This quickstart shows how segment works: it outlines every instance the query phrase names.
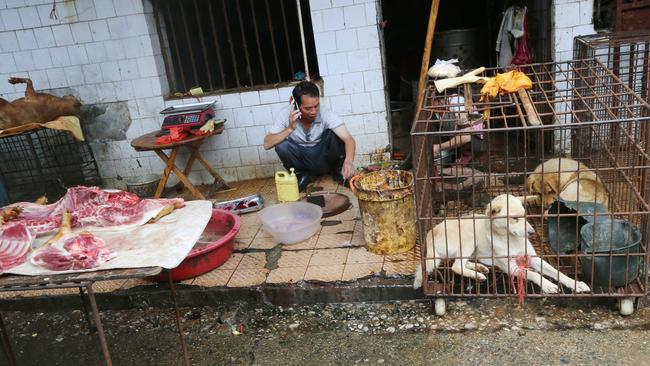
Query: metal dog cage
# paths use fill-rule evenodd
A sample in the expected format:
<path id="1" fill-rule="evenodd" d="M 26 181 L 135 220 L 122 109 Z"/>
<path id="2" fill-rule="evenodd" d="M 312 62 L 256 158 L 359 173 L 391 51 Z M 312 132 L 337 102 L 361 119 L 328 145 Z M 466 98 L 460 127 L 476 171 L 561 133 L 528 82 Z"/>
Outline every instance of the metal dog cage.
<path id="1" fill-rule="evenodd" d="M 532 81 L 532 88 L 524 93 L 504 94 L 490 100 L 481 100 L 480 84 L 466 84 L 437 93 L 433 80 L 428 80 L 423 101 L 417 113 L 411 132 L 414 156 L 417 219 L 420 242 L 424 295 L 436 298 L 436 313 L 444 313 L 444 297 L 518 296 L 509 275 L 514 270 L 491 268 L 485 281 L 459 276 L 450 269 L 454 258 L 445 259 L 428 275 L 424 268 L 426 260 L 436 260 L 436 254 L 427 250 L 426 234 L 436 225 L 450 218 L 481 214 L 496 195 L 507 193 L 517 196 L 529 196 L 523 217 L 536 231 L 528 236 L 537 256 L 571 278 L 585 282 L 592 290 L 586 293 L 574 293 L 572 288 L 561 285 L 559 293 L 547 294 L 527 280 L 524 293 L 529 297 L 618 297 L 622 313 L 631 313 L 636 299 L 648 294 L 647 265 L 650 202 L 648 142 L 650 131 L 648 123 L 650 106 L 599 59 L 586 59 L 562 63 L 542 63 L 519 67 Z M 543 188 L 561 173 L 568 174 L 584 188 L 586 198 L 590 174 L 595 174 L 604 185 L 607 194 L 606 209 L 602 210 L 587 198 L 581 201 L 582 191 L 575 201 L 555 201 L 544 207 L 526 182 L 539 164 L 556 157 L 570 158 L 584 164 L 580 170 L 561 165 L 537 175 Z M 471 136 L 467 144 L 448 150 L 434 158 L 432 146 L 462 136 Z M 507 253 L 494 253 L 488 258 L 478 258 L 472 253 L 463 253 L 461 257 L 476 262 L 512 257 L 509 242 Z M 458 121 L 472 121 L 468 108 L 484 114 L 482 128 L 469 128 Z M 593 236 L 598 229 L 598 239 L 609 238 L 609 250 L 589 249 L 597 244 Z M 637 239 L 634 247 L 629 246 L 621 250 L 612 243 Z M 488 69 L 481 76 L 491 77 L 506 70 Z M 559 285 L 557 277 L 546 277 Z M 626 237 L 619 240 L 612 232 Z M 628 224 L 622 228 L 617 225 L 621 222 Z M 591 230 L 583 228 L 591 222 Z M 626 271 L 621 280 L 620 270 Z"/>
<path id="2" fill-rule="evenodd" d="M 50 201 L 57 200 L 65 193 L 68 187 L 79 185 L 101 185 L 101 179 L 95 158 L 88 142 L 75 140 L 69 132 L 59 130 L 42 128 L 28 131 L 13 135 L 0 137 L 0 181 L 4 187 L 8 202 L 32 201 L 44 194 Z"/>
<path id="3" fill-rule="evenodd" d="M 649 101 L 648 86 L 650 79 L 649 69 L 650 55 L 650 30 L 641 30 L 637 31 L 619 32 L 604 34 L 598 34 L 574 37 L 574 59 L 578 60 L 590 58 L 596 58 L 604 64 L 631 89 L 645 100 Z"/>

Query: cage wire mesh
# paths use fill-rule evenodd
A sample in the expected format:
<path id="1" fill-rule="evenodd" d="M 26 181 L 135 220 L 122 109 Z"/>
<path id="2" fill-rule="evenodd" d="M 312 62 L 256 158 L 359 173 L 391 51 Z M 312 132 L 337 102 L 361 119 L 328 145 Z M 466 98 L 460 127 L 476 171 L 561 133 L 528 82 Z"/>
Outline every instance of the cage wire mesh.
<path id="1" fill-rule="evenodd" d="M 617 76 L 631 89 L 648 102 L 648 73 L 650 49 L 650 30 L 638 30 L 640 31 L 618 32 L 606 34 L 598 34 L 574 37 L 574 60 L 596 58 L 600 61 Z"/>
<path id="2" fill-rule="evenodd" d="M 51 201 L 58 199 L 66 192 L 67 187 L 79 185 L 99 185 L 101 181 L 94 155 L 88 143 L 75 140 L 69 132 L 51 129 L 38 129 L 0 138 L 0 179 L 4 186 L 9 202 L 30 201 L 44 195 Z"/>
<path id="3" fill-rule="evenodd" d="M 647 102 L 650 101 L 650 96 L 648 92 L 650 52 L 650 30 L 639 30 L 635 31 L 617 32 L 606 34 L 598 34 L 574 37 L 574 60 L 595 58 L 602 62 L 609 69 L 627 86 Z M 635 123 L 634 128 L 639 127 Z"/>
<path id="4" fill-rule="evenodd" d="M 538 285 L 550 281 L 558 286 L 553 296 L 626 297 L 641 296 L 647 294 L 646 264 L 649 202 L 648 179 L 648 105 L 631 87 L 597 58 L 560 63 L 545 63 L 522 66 L 519 70 L 531 78 L 533 87 L 525 93 L 541 123 L 533 126 L 534 117 L 527 113 L 522 96 L 516 93 L 501 95 L 487 101 L 480 100 L 480 84 L 466 84 L 437 93 L 433 80 L 428 80 L 422 105 L 418 111 L 411 132 L 413 147 L 418 229 L 420 234 L 422 263 L 431 272 L 423 281 L 424 293 L 429 296 L 514 296 L 516 289 L 510 275 L 517 269 L 515 258 L 520 248 L 511 235 L 495 237 L 493 226 L 500 222 L 490 215 L 491 202 L 498 194 L 508 194 L 524 198 L 525 212 L 518 215 L 506 204 L 506 217 L 526 220 L 535 230 L 527 236 L 534 250 L 522 252 L 542 267 L 535 270 L 544 274 L 545 280 L 536 280 L 529 271 L 526 286 L 527 296 L 549 296 Z M 502 261 L 506 268 L 490 267 L 485 280 L 480 280 L 476 274 L 461 276 L 451 268 L 456 259 L 489 265 Z M 456 146 L 449 147 L 434 157 L 433 145 L 456 140 Z M 563 276 L 586 282 L 591 291 L 577 294 L 578 285 Z M 478 115 L 465 113 L 469 110 L 490 115 L 477 124 L 465 123 Z M 473 242 L 464 253 L 453 248 L 461 247 L 462 236 Z M 537 167 L 543 162 L 561 157 L 558 165 Z M 505 69 L 487 69 L 481 76 L 491 77 Z M 518 224 L 508 220 L 504 230 L 511 234 Z M 451 235 L 450 230 L 460 232 L 461 241 Z M 486 250 L 490 254 L 479 257 L 476 253 Z"/>

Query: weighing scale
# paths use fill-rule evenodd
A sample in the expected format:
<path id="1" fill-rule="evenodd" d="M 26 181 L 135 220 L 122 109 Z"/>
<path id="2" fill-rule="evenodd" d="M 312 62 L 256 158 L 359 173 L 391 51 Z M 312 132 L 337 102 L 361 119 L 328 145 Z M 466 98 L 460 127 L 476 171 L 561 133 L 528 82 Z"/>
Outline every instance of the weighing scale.
<path id="1" fill-rule="evenodd" d="M 183 104 L 169 107 L 161 111 L 161 114 L 165 115 L 163 123 L 161 127 L 164 130 L 169 130 L 178 127 L 185 127 L 183 130 L 202 126 L 209 120 L 215 117 L 214 106 L 214 101 L 210 102 Z"/>

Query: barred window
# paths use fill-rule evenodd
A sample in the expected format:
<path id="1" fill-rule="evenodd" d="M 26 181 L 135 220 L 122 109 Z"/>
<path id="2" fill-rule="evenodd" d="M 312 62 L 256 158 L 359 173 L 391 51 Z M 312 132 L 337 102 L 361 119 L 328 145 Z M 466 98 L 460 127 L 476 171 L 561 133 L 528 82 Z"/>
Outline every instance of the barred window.
<path id="1" fill-rule="evenodd" d="M 302 78 L 305 73 L 305 59 L 312 79 L 318 76 L 318 68 L 308 0 L 300 0 L 300 4 L 306 49 L 306 56 L 303 52 L 299 21 L 299 11 L 296 0 L 153 0 L 154 11 L 171 94 L 187 91 L 194 86 L 200 86 L 206 92 L 241 89 L 272 87 L 282 83 Z"/>

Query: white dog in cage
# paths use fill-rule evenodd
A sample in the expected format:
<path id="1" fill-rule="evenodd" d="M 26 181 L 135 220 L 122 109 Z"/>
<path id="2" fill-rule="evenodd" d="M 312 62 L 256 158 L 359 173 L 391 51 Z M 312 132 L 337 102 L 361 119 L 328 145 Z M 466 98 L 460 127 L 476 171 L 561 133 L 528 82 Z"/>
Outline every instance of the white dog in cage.
<path id="1" fill-rule="evenodd" d="M 456 258 L 451 268 L 457 274 L 480 281 L 486 280 L 485 274 L 490 270 L 484 265 L 493 265 L 501 270 L 514 276 L 519 276 L 517 257 L 529 255 L 530 259 L 530 267 L 523 270 L 526 279 L 538 285 L 544 293 L 559 293 L 559 287 L 543 276 L 551 278 L 580 293 L 591 291 L 586 283 L 572 279 L 560 272 L 537 255 L 528 238 L 529 234 L 534 232 L 533 226 L 524 219 L 525 209 L 520 198 L 504 194 L 494 198 L 487 206 L 485 214 L 470 215 L 459 218 L 447 219 L 435 226 L 426 236 L 426 255 L 435 259 L 426 259 L 426 270 L 427 274 L 435 270 L 443 260 Z M 413 287 L 416 289 L 422 286 L 422 269 L 420 263 L 416 271 Z M 479 259 L 476 261 L 469 261 L 471 257 Z"/>

